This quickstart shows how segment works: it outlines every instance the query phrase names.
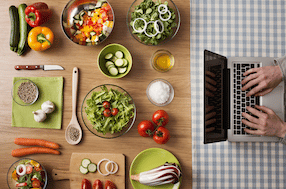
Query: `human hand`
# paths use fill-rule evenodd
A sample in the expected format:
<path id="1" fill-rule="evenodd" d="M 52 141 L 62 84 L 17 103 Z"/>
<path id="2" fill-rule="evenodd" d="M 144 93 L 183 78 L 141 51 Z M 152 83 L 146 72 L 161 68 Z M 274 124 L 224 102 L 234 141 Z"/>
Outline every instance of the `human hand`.
<path id="1" fill-rule="evenodd" d="M 206 75 L 208 76 L 205 77 L 205 81 L 206 89 L 209 89 L 204 92 L 206 92 L 206 96 L 214 97 L 214 93 L 213 95 L 212 90 L 213 92 L 217 90 L 214 86 L 216 85 L 216 81 L 214 81 L 211 77 L 213 77 L 214 79 L 215 75 L 215 74 L 209 71 L 206 71 Z M 208 77 L 209 75 L 210 77 Z"/>
<path id="2" fill-rule="evenodd" d="M 209 112 L 214 109 L 214 106 L 210 106 L 206 105 L 206 110 L 205 121 L 205 125 L 207 126 L 216 122 L 216 119 L 214 117 L 216 114 L 216 112 Z M 211 132 L 216 129 L 214 128 L 216 127 L 208 127 L 210 128 L 206 128 L 206 132 Z"/>
<path id="3" fill-rule="evenodd" d="M 258 117 L 259 118 L 256 118 L 247 113 L 243 112 L 241 115 L 247 119 L 242 119 L 242 123 L 252 128 L 256 129 L 258 130 L 243 129 L 246 131 L 245 132 L 256 135 L 273 136 L 281 137 L 282 138 L 285 136 L 286 132 L 286 123 L 281 120 L 275 113 L 274 111 L 264 106 L 255 106 L 257 109 L 250 107 L 246 107 L 246 109 L 254 115 Z"/>
<path id="4" fill-rule="evenodd" d="M 243 85 L 242 90 L 244 91 L 253 86 L 258 85 L 255 87 L 246 94 L 246 96 L 250 96 L 253 95 L 258 96 L 262 96 L 271 92 L 282 80 L 282 73 L 279 67 L 280 66 L 266 66 L 264 67 L 248 69 L 243 75 L 247 77 L 242 80 L 241 84 Z"/>

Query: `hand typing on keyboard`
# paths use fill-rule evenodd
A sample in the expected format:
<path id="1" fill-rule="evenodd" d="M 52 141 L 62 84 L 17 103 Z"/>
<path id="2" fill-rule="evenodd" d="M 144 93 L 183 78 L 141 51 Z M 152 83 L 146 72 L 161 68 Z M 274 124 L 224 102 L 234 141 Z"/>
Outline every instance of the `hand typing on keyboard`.
<path id="1" fill-rule="evenodd" d="M 279 85 L 279 84 L 282 80 L 282 73 L 279 67 L 280 66 L 266 66 L 264 67 L 248 69 L 243 75 L 246 76 L 241 82 L 242 86 L 243 84 L 242 90 L 244 91 L 254 86 L 256 86 L 254 88 L 249 91 L 246 95 L 247 96 L 251 96 L 253 95 L 258 96 L 262 96 L 271 92 L 275 87 Z"/>
<path id="2" fill-rule="evenodd" d="M 255 108 L 249 107 L 245 108 L 253 115 L 251 115 L 247 113 L 242 113 L 242 116 L 246 118 L 247 119 L 242 119 L 242 123 L 256 130 L 246 129 L 247 128 L 244 129 L 246 133 L 257 135 L 271 136 L 275 136 L 283 138 L 285 136 L 286 132 L 286 123 L 281 120 L 275 113 L 274 111 L 264 106 L 257 106 L 256 104 Z"/>

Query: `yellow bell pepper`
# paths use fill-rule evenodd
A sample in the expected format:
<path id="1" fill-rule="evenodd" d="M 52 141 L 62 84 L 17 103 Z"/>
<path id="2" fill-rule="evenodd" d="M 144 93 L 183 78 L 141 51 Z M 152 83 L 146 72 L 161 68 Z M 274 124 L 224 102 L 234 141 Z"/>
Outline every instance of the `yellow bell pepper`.
<path id="1" fill-rule="evenodd" d="M 54 35 L 52 31 L 48 28 L 47 27 L 43 27 L 37 26 L 39 27 L 35 27 L 29 32 L 28 37 L 28 44 L 30 47 L 32 49 L 36 51 L 43 51 L 51 47 L 52 44 L 54 39 Z"/>
<path id="2" fill-rule="evenodd" d="M 16 170 L 14 170 L 12 174 L 12 178 L 17 181 L 18 179 L 16 174 Z"/>

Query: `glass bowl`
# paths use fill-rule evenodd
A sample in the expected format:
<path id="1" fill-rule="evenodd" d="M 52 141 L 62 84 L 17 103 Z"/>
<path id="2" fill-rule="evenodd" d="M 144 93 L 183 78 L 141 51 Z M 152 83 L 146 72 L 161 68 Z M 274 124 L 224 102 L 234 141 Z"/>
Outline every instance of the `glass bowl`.
<path id="1" fill-rule="evenodd" d="M 109 2 L 105 0 L 70 0 L 64 8 L 62 12 L 61 19 L 61 23 L 62 29 L 68 39 L 77 44 L 85 46 L 97 45 L 103 42 L 111 33 L 114 27 L 115 17 L 114 12 Z M 107 16 L 110 21 L 104 23 L 100 25 L 103 25 L 96 28 L 95 26 L 93 31 L 96 33 L 98 28 L 103 28 L 104 34 L 101 32 L 101 35 L 98 35 L 98 38 L 95 37 L 96 42 L 92 41 L 88 42 L 85 40 L 81 41 L 81 40 L 75 37 L 76 31 L 75 26 L 76 28 L 76 24 L 74 22 L 74 16 L 78 15 L 80 12 L 84 10 L 89 15 L 91 9 L 97 9 L 99 5 L 100 2 L 105 3 L 106 3 L 110 6 L 110 10 L 107 10 Z M 84 23 L 81 25 L 85 25 L 85 21 Z M 90 36 L 91 40 L 93 40 L 92 36 L 91 38 Z"/>
<path id="2" fill-rule="evenodd" d="M 36 84 L 30 80 L 28 79 L 21 79 L 17 81 L 16 81 L 13 86 L 12 89 L 11 94 L 14 101 L 15 102 L 19 105 L 24 106 L 28 106 L 34 104 L 37 100 L 39 96 L 39 90 Z M 20 85 L 26 82 L 32 83 L 35 88 L 34 89 L 36 90 L 36 94 L 34 100 L 30 100 L 32 101 L 30 103 L 26 103 L 22 100 L 20 98 L 18 94 L 18 90 Z"/>
<path id="3" fill-rule="evenodd" d="M 152 10 L 152 12 L 147 14 L 147 8 L 141 15 L 140 8 L 137 7 L 145 0 L 135 0 L 130 7 L 128 12 L 126 21 L 130 34 L 139 42 L 146 45 L 150 46 L 154 46 L 163 44 L 169 41 L 174 38 L 177 33 L 179 29 L 181 20 L 180 19 L 180 15 L 179 11 L 177 7 L 172 0 L 161 0 L 162 4 L 165 2 L 169 3 L 168 4 L 168 9 L 173 11 L 175 16 L 175 20 L 171 23 L 167 21 L 162 21 L 159 14 L 152 16 L 154 12 L 154 10 Z M 156 35 L 153 38 L 151 33 L 151 35 L 147 33 L 150 37 L 148 37 L 144 32 L 140 33 L 142 34 L 134 33 L 135 32 L 132 25 L 131 24 L 136 17 L 132 18 L 132 14 L 139 14 L 135 16 L 137 17 L 136 18 L 143 18 L 146 22 L 147 24 L 150 20 L 150 24 L 155 21 L 159 19 L 164 26 L 165 22 L 170 25 L 166 26 L 168 27 L 173 24 L 172 28 L 168 30 L 164 31 L 161 26 L 161 31 L 159 26 L 158 29 L 152 34 Z M 154 4 L 155 3 L 159 2 L 159 0 L 153 0 Z M 133 13 L 136 11 L 138 13 Z M 168 36 L 166 31 L 168 31 Z M 163 31 L 163 33 L 160 32 Z"/>
<path id="4" fill-rule="evenodd" d="M 136 109 L 135 104 L 132 98 L 127 91 L 120 87 L 116 85 L 110 84 L 103 84 L 105 85 L 100 85 L 94 88 L 88 92 L 83 101 L 81 109 L 81 116 L 84 123 L 84 124 L 90 132 L 99 137 L 107 139 L 110 139 L 119 137 L 125 134 L 131 129 L 134 124 L 136 116 Z M 123 127 L 121 131 L 110 134 L 112 133 L 108 132 L 105 134 L 101 133 L 103 132 L 99 132 L 94 128 L 95 126 L 89 121 L 87 113 L 85 111 L 88 106 L 87 102 L 91 97 L 93 92 L 98 92 L 102 91 L 102 87 L 104 87 L 105 86 L 110 92 L 110 89 L 116 90 L 120 92 L 121 93 L 123 93 L 131 98 L 131 101 L 129 101 L 129 104 L 132 104 L 134 107 L 133 111 L 134 115 L 134 116 L 130 118 L 129 122 Z M 102 106 L 102 105 L 100 101 L 98 106 Z M 111 104 L 113 103 L 111 102 L 110 102 Z M 112 109 L 112 108 L 113 107 L 109 108 Z"/>
<path id="5" fill-rule="evenodd" d="M 172 86 L 167 80 L 161 79 L 156 79 L 152 81 L 151 81 L 148 86 L 146 90 L 146 93 L 148 98 L 151 103 L 157 106 L 165 106 L 169 104 L 170 104 L 174 97 L 174 90 Z M 157 82 L 163 82 L 165 84 L 169 86 L 169 95 L 168 99 L 164 102 L 163 103 L 159 103 L 155 101 L 154 100 L 150 95 L 150 89 L 153 84 Z M 162 95 L 162 93 L 158 91 L 156 91 L 156 94 Z"/>
<path id="6" fill-rule="evenodd" d="M 17 189 L 20 187 L 16 187 L 16 181 L 12 178 L 12 174 L 17 166 L 18 166 L 21 161 L 32 160 L 38 163 L 39 163 L 42 168 L 43 173 L 44 175 L 45 181 L 42 187 L 44 189 L 47 187 L 48 181 L 47 172 L 43 166 L 37 161 L 29 158 L 24 158 L 20 159 L 13 163 L 10 167 L 7 173 L 7 183 L 9 188 L 12 189 Z"/>
<path id="7" fill-rule="evenodd" d="M 165 50 L 158 50 L 152 55 L 151 60 L 151 65 L 156 71 L 161 72 L 166 72 L 170 70 L 171 70 L 174 65 L 175 59 L 174 61 L 174 57 L 169 51 Z M 166 63 L 167 60 L 163 58 L 165 57 L 163 56 L 168 56 L 168 57 L 170 61 L 169 63 Z M 156 62 L 160 60 L 158 59 L 161 58 L 161 64 L 165 63 L 165 65 L 160 65 Z"/>

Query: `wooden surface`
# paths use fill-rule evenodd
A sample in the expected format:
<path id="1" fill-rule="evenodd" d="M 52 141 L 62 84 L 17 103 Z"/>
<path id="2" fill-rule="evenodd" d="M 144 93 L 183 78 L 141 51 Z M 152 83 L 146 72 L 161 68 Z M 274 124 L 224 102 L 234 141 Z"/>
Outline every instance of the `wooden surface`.
<path id="1" fill-rule="evenodd" d="M 110 180 L 119 188 L 125 188 L 125 157 L 123 154 L 101 153 L 72 153 L 71 159 L 70 162 L 69 170 L 63 170 L 53 169 L 52 172 L 52 176 L 54 181 L 58 180 L 69 179 L 70 181 L 70 188 L 73 189 L 79 189 L 81 186 L 81 181 L 85 178 L 89 180 L 92 184 L 97 179 L 101 180 L 104 185 L 105 180 Z M 91 160 L 91 162 L 96 164 L 103 159 L 108 159 L 117 163 L 118 165 L 118 171 L 117 173 L 106 176 L 101 175 L 98 171 L 98 170 L 94 173 L 88 173 L 85 175 L 81 173 L 80 174 L 79 168 L 81 164 L 81 163 L 84 158 L 87 158 Z M 104 174 L 106 174 L 105 167 L 107 161 L 103 161 L 98 168 Z M 115 172 L 115 168 L 114 166 L 114 170 Z"/>
<path id="2" fill-rule="evenodd" d="M 31 0 L 23 1 L 10 0 L 1 2 L 0 10 L 1 20 L 0 28 L 2 32 L 0 50 L 0 77 L 1 92 L 0 97 L 0 114 L 1 118 L 0 137 L 1 148 L 0 153 L 0 186 L 6 186 L 6 174 L 10 165 L 18 159 L 11 156 L 11 150 L 21 147 L 13 143 L 14 138 L 21 137 L 39 138 L 54 141 L 61 145 L 61 155 L 34 155 L 28 156 L 42 163 L 49 173 L 48 189 L 65 189 L 70 187 L 69 181 L 53 181 L 51 177 L 52 169 L 68 170 L 72 152 L 85 153 L 120 153 L 126 155 L 126 174 L 128 175 L 131 162 L 139 152 L 148 148 L 155 147 L 163 148 L 173 153 L 181 163 L 183 175 L 182 189 L 190 189 L 192 185 L 191 170 L 192 170 L 191 127 L 190 60 L 190 1 L 184 0 L 174 0 L 181 13 L 181 26 L 177 36 L 169 42 L 161 46 L 151 47 L 138 43 L 130 34 L 126 25 L 126 15 L 133 0 L 124 0 L 120 1 L 114 0 L 109 1 L 114 9 L 116 21 L 114 30 L 107 40 L 103 44 L 93 47 L 85 47 L 77 45 L 67 39 L 61 29 L 60 18 L 62 10 L 68 1 L 58 0 L 48 0 L 44 1 L 51 7 L 53 14 L 52 19 L 44 25 L 49 27 L 54 32 L 55 40 L 53 47 L 44 52 L 37 52 L 30 50 L 23 56 L 19 57 L 9 49 L 10 25 L 8 10 L 10 5 L 18 5 L 24 2 L 29 5 L 35 2 Z M 12 79 L 16 76 L 30 77 L 35 76 L 64 76 L 64 106 L 62 130 L 18 128 L 11 127 L 11 97 Z M 84 125 L 80 116 L 80 107 L 86 94 L 94 87 L 104 83 L 116 84 L 127 90 L 134 99 L 138 113 L 134 127 L 125 135 L 116 139 L 101 139 L 90 133 Z M 125 77 L 121 79 L 109 79 L 100 72 L 96 64 L 97 55 L 104 46 L 111 43 L 118 43 L 123 45 L 129 50 L 133 57 L 133 66 L 131 72 Z M 156 144 L 151 138 L 142 138 L 137 131 L 137 126 L 139 122 L 146 119 L 151 120 L 152 114 L 159 109 L 163 109 L 169 113 L 170 121 L 167 126 L 171 133 L 171 139 L 167 144 L 163 145 Z M 75 146 L 70 145 L 66 142 L 64 132 L 71 118 L 71 107 L 72 101 L 71 97 L 72 71 L 73 67 L 79 67 L 79 80 L 77 108 L 78 119 L 83 129 L 83 139 L 79 145 Z M 167 80 L 174 86 L 175 97 L 170 105 L 163 107 L 157 107 L 150 103 L 145 92 L 148 84 L 155 78 L 162 78 Z M 153 53 L 160 49 L 167 49 L 175 56 L 175 64 L 172 70 L 166 73 L 157 73 L 150 65 L 149 60 Z M 14 71 L 14 66 L 21 64 L 52 64 L 64 66 L 65 71 L 44 71 L 40 70 L 30 71 Z M 131 184 L 126 176 L 126 189 L 132 189 Z"/>

